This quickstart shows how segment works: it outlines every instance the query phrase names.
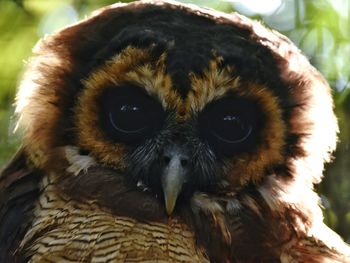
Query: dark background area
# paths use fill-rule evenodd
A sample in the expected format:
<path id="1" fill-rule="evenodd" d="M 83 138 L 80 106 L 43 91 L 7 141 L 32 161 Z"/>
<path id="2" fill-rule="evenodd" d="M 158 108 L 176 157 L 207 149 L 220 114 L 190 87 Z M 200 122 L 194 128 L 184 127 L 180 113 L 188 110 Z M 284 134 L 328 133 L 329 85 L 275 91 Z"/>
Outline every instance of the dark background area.
<path id="1" fill-rule="evenodd" d="M 212 8 L 226 12 L 237 11 L 250 17 L 260 20 L 264 24 L 281 32 L 289 37 L 304 53 L 310 60 L 313 65 L 321 71 L 328 81 L 333 89 L 335 108 L 340 128 L 338 148 L 334 155 L 335 159 L 331 164 L 327 165 L 323 182 L 317 186 L 317 190 L 321 195 L 325 218 L 328 225 L 343 236 L 345 240 L 350 241 L 350 0 L 228 0 L 222 1 L 200 0 L 198 1 L 182 1 Z M 11 117 L 14 111 L 13 105 L 17 86 L 21 78 L 26 62 L 30 55 L 33 47 L 38 40 L 64 26 L 75 22 L 85 17 L 95 9 L 116 2 L 111 0 L 0 0 L 0 167 L 4 165 L 12 156 L 19 144 L 19 138 L 12 132 L 15 124 Z"/>

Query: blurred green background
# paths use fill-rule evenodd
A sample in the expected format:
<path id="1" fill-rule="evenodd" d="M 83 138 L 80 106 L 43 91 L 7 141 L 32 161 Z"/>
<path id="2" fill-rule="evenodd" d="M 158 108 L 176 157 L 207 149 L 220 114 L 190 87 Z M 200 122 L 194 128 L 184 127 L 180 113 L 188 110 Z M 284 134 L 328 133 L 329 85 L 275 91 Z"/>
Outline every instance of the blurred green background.
<path id="1" fill-rule="evenodd" d="M 340 126 L 339 142 L 334 162 L 327 166 L 325 180 L 317 188 L 321 195 L 327 224 L 337 231 L 349 242 L 350 238 L 350 0 L 228 0 L 222 1 L 202 0 L 182 1 L 212 8 L 226 12 L 237 11 L 250 17 L 258 19 L 268 26 L 278 30 L 289 37 L 306 55 L 310 60 L 325 76 L 334 90 L 334 99 Z M 0 167 L 4 165 L 14 152 L 19 144 L 19 139 L 12 133 L 14 124 L 11 118 L 13 111 L 13 103 L 17 85 L 23 73 L 23 69 L 34 45 L 41 38 L 68 24 L 73 23 L 86 16 L 93 10 L 102 6 L 116 2 L 111 0 L 0 0 Z"/>

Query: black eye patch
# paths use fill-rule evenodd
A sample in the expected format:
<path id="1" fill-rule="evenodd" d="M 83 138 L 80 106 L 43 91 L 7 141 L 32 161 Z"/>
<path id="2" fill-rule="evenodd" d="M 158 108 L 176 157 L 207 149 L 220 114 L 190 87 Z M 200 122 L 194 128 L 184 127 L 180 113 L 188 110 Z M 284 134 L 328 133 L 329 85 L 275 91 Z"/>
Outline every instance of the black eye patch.
<path id="1" fill-rule="evenodd" d="M 263 121 L 263 117 L 260 109 L 258 108 L 257 103 L 246 98 L 241 98 L 233 96 L 228 96 L 214 101 L 207 105 L 199 115 L 198 122 L 198 128 L 200 137 L 208 143 L 213 149 L 216 152 L 223 155 L 228 156 L 238 153 L 248 151 L 256 145 Z"/>
<path id="2" fill-rule="evenodd" d="M 124 143 L 128 145 L 136 145 L 140 143 L 151 136 L 160 129 L 163 123 L 165 114 L 163 109 L 160 103 L 150 96 L 141 88 L 131 85 L 122 85 L 120 86 L 106 89 L 100 97 L 100 117 L 102 128 L 110 138 L 117 142 Z"/>

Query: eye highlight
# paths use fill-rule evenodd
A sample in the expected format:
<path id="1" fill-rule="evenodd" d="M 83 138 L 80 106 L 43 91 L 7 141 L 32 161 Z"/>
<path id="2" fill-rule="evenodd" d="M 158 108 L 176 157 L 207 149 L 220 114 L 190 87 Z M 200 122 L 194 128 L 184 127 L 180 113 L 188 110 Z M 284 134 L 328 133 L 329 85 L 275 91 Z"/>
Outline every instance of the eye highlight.
<path id="1" fill-rule="evenodd" d="M 229 113 L 225 113 L 217 118 L 210 124 L 212 132 L 212 134 L 220 140 L 227 143 L 231 144 L 235 144 L 240 143 L 246 140 L 250 135 L 252 131 L 252 126 L 243 119 L 240 113 L 234 112 Z"/>
<path id="2" fill-rule="evenodd" d="M 259 130 L 262 122 L 262 117 L 257 108 L 256 103 L 244 98 L 240 98 L 229 96 L 210 103 L 199 115 L 198 122 L 200 137 L 204 140 L 218 153 L 228 156 L 249 150 L 256 144 Z"/>
<path id="3" fill-rule="evenodd" d="M 106 91 L 102 94 L 100 103 L 101 109 L 101 122 L 103 129 L 109 137 L 116 141 L 132 145 L 138 144 L 154 134 L 158 130 L 160 129 L 164 120 L 164 112 L 160 103 L 146 93 L 145 91 L 138 87 L 129 85 L 123 85 L 123 86 L 106 89 Z"/>

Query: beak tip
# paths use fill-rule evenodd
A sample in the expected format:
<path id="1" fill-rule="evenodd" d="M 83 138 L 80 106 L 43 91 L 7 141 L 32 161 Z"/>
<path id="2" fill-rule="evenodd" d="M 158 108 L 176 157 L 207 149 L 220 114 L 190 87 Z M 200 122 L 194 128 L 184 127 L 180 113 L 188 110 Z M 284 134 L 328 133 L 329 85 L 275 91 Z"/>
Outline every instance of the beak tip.
<path id="1" fill-rule="evenodd" d="M 166 212 L 168 216 L 172 216 L 171 215 L 173 211 L 174 210 L 170 210 L 166 209 Z"/>
<path id="2" fill-rule="evenodd" d="M 169 200 L 165 199 L 165 204 L 166 212 L 168 215 L 169 216 L 173 213 L 175 206 L 175 202 L 173 202 Z"/>

